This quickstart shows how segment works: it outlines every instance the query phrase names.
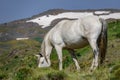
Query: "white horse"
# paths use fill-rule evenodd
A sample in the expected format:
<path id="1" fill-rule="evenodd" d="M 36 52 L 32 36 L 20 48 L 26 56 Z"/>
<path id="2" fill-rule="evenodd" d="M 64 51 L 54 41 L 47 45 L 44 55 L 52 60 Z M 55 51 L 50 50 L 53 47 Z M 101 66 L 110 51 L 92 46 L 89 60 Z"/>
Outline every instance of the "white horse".
<path id="1" fill-rule="evenodd" d="M 76 57 L 74 49 L 77 49 L 82 48 L 90 44 L 91 47 L 93 51 L 94 56 L 90 70 L 95 70 L 98 65 L 98 55 L 101 54 L 100 60 L 101 64 L 105 58 L 105 56 L 107 45 L 107 28 L 105 20 L 102 19 L 96 16 L 88 16 L 75 20 L 63 20 L 59 22 L 48 32 L 44 38 L 44 39 L 41 46 L 41 51 L 38 57 L 39 57 L 39 60 L 38 67 L 49 67 L 51 64 L 50 60 L 50 56 L 53 46 L 56 49 L 59 60 L 59 70 L 62 70 L 62 49 L 67 49 L 70 53 L 76 66 L 77 70 L 81 69 L 80 68 L 79 64 Z"/>

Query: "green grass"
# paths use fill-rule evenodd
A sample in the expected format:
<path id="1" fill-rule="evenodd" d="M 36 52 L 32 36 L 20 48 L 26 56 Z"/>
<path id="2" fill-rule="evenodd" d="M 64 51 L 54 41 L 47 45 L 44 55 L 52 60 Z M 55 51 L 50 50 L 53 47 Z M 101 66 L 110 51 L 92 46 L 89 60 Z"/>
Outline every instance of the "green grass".
<path id="1" fill-rule="evenodd" d="M 100 66 L 98 69 L 91 73 L 89 73 L 89 69 L 93 58 L 93 54 L 91 48 L 88 46 L 82 49 L 76 50 L 76 54 L 80 65 L 81 69 L 80 71 L 76 71 L 76 69 L 71 57 L 67 50 L 63 50 L 63 66 L 64 70 L 63 71 L 59 71 L 58 68 L 58 60 L 57 55 L 55 50 L 52 51 L 51 58 L 52 65 L 48 68 L 38 68 L 37 65 L 37 57 L 35 56 L 34 55 L 39 53 L 40 47 L 39 37 L 34 40 L 16 41 L 16 40 L 5 42 L 0 42 L 0 80 L 120 80 L 120 76 L 119 78 L 120 72 L 120 34 L 120 21 L 116 21 L 114 22 L 110 22 L 108 25 L 108 46 L 106 58 L 104 65 Z"/>
<path id="2" fill-rule="evenodd" d="M 108 38 L 109 40 L 113 39 L 120 38 L 120 21 L 115 21 L 108 24 L 109 27 L 108 28 L 109 31 L 108 32 Z"/>

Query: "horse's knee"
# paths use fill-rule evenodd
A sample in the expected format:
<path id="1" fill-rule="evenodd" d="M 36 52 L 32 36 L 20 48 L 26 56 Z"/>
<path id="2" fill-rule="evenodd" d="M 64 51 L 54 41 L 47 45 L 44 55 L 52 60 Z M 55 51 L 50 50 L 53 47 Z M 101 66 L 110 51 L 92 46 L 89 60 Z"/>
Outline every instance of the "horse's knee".
<path id="1" fill-rule="evenodd" d="M 59 59 L 59 70 L 62 70 L 62 59 Z"/>
<path id="2" fill-rule="evenodd" d="M 62 64 L 62 59 L 58 59 L 60 64 L 61 62 Z"/>

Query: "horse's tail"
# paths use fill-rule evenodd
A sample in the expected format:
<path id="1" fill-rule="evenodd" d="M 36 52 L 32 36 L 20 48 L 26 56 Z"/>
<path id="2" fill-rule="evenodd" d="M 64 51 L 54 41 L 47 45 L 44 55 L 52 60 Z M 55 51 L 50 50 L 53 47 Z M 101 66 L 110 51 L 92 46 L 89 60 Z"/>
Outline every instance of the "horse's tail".
<path id="1" fill-rule="evenodd" d="M 100 55 L 100 64 L 102 64 L 105 59 L 105 57 L 107 50 L 107 24 L 105 20 L 100 18 L 100 20 L 102 24 L 102 29 L 100 35 L 98 39 L 98 44 Z"/>

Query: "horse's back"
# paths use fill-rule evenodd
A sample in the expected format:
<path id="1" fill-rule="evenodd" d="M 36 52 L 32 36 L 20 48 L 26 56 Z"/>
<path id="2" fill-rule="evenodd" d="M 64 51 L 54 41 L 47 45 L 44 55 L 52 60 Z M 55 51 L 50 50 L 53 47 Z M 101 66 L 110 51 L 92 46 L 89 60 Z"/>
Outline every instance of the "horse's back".
<path id="1" fill-rule="evenodd" d="M 88 44 L 87 37 L 91 36 L 91 35 L 95 34 L 95 36 L 99 36 L 98 35 L 100 32 L 101 31 L 97 29 L 102 27 L 100 27 L 101 25 L 99 21 L 99 18 L 98 17 L 90 16 L 91 17 L 86 17 L 76 20 L 64 20 L 60 22 L 51 30 L 50 30 L 49 34 L 50 32 L 50 37 L 52 44 L 57 44 L 62 45 L 69 48 L 80 48 L 86 46 Z"/>

